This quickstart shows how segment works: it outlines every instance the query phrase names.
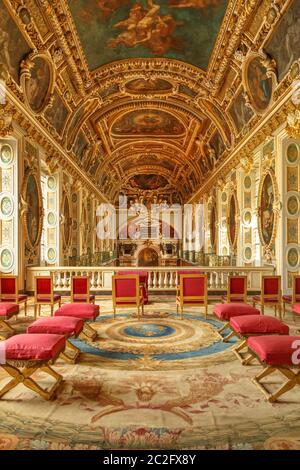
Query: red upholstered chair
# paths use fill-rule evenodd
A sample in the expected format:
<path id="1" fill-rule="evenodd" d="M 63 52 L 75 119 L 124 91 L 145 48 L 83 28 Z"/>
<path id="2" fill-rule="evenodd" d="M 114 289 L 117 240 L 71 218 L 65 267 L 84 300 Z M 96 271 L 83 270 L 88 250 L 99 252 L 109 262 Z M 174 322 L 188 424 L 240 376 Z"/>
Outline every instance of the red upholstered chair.
<path id="1" fill-rule="evenodd" d="M 276 401 L 279 397 L 292 389 L 297 385 L 300 385 L 300 371 L 298 361 L 300 340 L 300 336 L 277 335 L 279 336 L 254 336 L 249 338 L 247 342 L 249 354 L 255 358 L 257 358 L 264 368 L 261 372 L 252 379 L 252 382 L 259 387 L 270 403 Z M 270 392 L 260 380 L 275 372 L 280 372 L 286 380 L 275 392 Z"/>
<path id="2" fill-rule="evenodd" d="M 87 276 L 73 276 L 71 280 L 71 303 L 81 302 L 88 303 L 95 303 L 95 297 L 94 295 L 90 295 L 90 278 Z"/>
<path id="3" fill-rule="evenodd" d="M 3 329 L 11 333 L 15 334 L 16 332 L 12 326 L 7 323 L 8 320 L 19 313 L 19 305 L 17 304 L 12 304 L 1 302 L 0 305 L 0 329 Z M 4 338 L 0 333 L 0 338 Z"/>
<path id="4" fill-rule="evenodd" d="M 78 318 L 67 316 L 56 316 L 52 317 L 46 317 L 40 318 L 31 324 L 27 329 L 27 334 L 48 334 L 61 335 L 65 337 L 66 341 L 66 346 L 65 350 L 60 356 L 67 362 L 72 363 L 76 363 L 77 359 L 80 354 L 80 349 L 78 348 L 69 341 L 70 338 L 77 338 L 82 332 L 84 328 L 84 320 Z"/>
<path id="5" fill-rule="evenodd" d="M 34 301 L 35 319 L 37 315 L 37 308 L 40 316 L 41 305 L 50 305 L 51 309 L 51 316 L 53 316 L 54 306 L 57 302 L 61 307 L 61 295 L 54 294 L 53 285 L 53 280 L 52 276 L 36 276 L 35 279 L 35 296 Z"/>
<path id="6" fill-rule="evenodd" d="M 232 329 L 230 331 L 224 338 L 223 333 L 229 328 L 231 319 L 238 316 L 260 315 L 260 311 L 252 306 L 248 304 L 239 302 L 234 303 L 223 303 L 225 304 L 219 303 L 214 305 L 213 313 L 218 319 L 224 322 L 224 324 L 217 332 L 220 336 L 223 342 L 226 342 L 234 336 Z"/>
<path id="7" fill-rule="evenodd" d="M 127 308 L 133 306 L 137 307 L 138 313 L 138 317 L 140 320 L 140 308 L 142 311 L 142 316 L 144 312 L 144 302 L 142 290 L 140 283 L 139 275 L 115 275 L 112 279 L 112 286 L 113 304 L 114 318 L 116 317 L 116 308 Z"/>
<path id="8" fill-rule="evenodd" d="M 176 302 L 177 315 L 180 307 L 181 318 L 183 318 L 183 309 L 185 305 L 192 306 L 203 306 L 205 310 L 205 319 L 207 316 L 208 299 L 207 292 L 207 274 L 180 274 L 180 280 L 179 289 L 177 289 Z"/>
<path id="9" fill-rule="evenodd" d="M 18 293 L 18 277 L 14 276 L 0 276 L 0 294 L 1 302 L 21 304 L 24 303 L 25 315 L 27 314 L 27 299 L 28 299 L 27 295 L 21 294 Z"/>
<path id="10" fill-rule="evenodd" d="M 228 278 L 228 282 L 227 295 L 223 296 L 222 297 L 222 302 L 229 302 L 227 303 L 236 302 L 241 302 L 246 303 L 247 301 L 247 276 L 229 276 Z"/>
<path id="11" fill-rule="evenodd" d="M 125 276 L 132 275 L 138 275 L 139 277 L 140 285 L 142 288 L 143 297 L 144 301 L 144 305 L 148 303 L 148 278 L 149 276 L 147 271 L 141 270 L 133 270 L 129 271 L 118 271 L 118 275 L 127 275 Z"/>
<path id="12" fill-rule="evenodd" d="M 242 341 L 233 350 L 243 365 L 250 363 L 253 357 L 252 356 L 242 355 L 242 351 L 247 344 L 247 338 L 252 336 L 269 335 L 289 335 L 289 327 L 280 320 L 272 316 L 262 315 L 244 315 L 230 318 L 230 327 L 234 336 L 236 336 Z"/>
<path id="13" fill-rule="evenodd" d="M 13 336 L 6 340 L 0 343 L 0 350 L 1 356 L 5 357 L 5 362 L 0 364 L 0 368 L 6 371 L 12 378 L 9 382 L 4 385 L 0 391 L 0 398 L 21 383 L 47 400 L 53 398 L 63 378 L 63 377 L 50 367 L 65 350 L 66 341 L 64 336 L 53 334 L 21 334 Z M 35 381 L 31 376 L 37 371 L 41 371 L 51 376 L 55 381 L 50 389 L 46 389 L 40 384 Z"/>
<path id="14" fill-rule="evenodd" d="M 261 295 L 253 296 L 253 305 L 255 308 L 256 304 L 261 305 L 261 311 L 263 315 L 265 306 L 273 307 L 275 311 L 275 316 L 277 313 L 277 308 L 279 312 L 279 316 L 281 319 L 281 276 L 262 276 L 262 280 Z"/>
<path id="15" fill-rule="evenodd" d="M 282 296 L 283 308 L 284 315 L 285 315 L 286 309 L 286 304 L 290 304 L 293 305 L 299 303 L 300 303 L 300 276 L 298 275 L 294 275 L 293 278 L 292 295 L 284 295 Z"/>

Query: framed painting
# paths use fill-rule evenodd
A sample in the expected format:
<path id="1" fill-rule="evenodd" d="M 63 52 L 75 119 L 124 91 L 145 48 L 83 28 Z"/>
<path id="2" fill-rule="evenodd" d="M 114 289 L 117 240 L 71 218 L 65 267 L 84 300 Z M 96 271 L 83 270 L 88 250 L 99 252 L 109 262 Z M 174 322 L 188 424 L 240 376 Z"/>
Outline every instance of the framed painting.
<path id="1" fill-rule="evenodd" d="M 216 226 L 217 220 L 216 205 L 213 205 L 211 210 L 210 219 L 210 240 L 212 248 L 212 250 L 214 250 L 216 246 Z"/>
<path id="2" fill-rule="evenodd" d="M 235 192 L 230 195 L 228 207 L 227 222 L 227 230 L 229 242 L 232 249 L 235 250 L 237 245 L 238 229 L 238 207 L 237 198 Z"/>
<path id="3" fill-rule="evenodd" d="M 25 209 L 23 215 L 24 219 L 24 230 L 26 245 L 30 250 L 34 250 L 39 245 L 42 233 L 43 215 L 42 196 L 41 189 L 37 173 L 35 172 L 27 172 L 24 178 L 22 190 L 22 196 Z"/>
<path id="4" fill-rule="evenodd" d="M 26 104 L 35 114 L 39 114 L 44 111 L 47 106 L 48 106 L 53 95 L 55 79 L 55 72 L 51 60 L 46 53 L 32 53 L 27 56 L 27 58 L 21 62 L 21 76 L 20 80 L 24 93 Z"/>
<path id="5" fill-rule="evenodd" d="M 278 218 L 278 211 L 275 209 L 278 204 L 278 191 L 274 173 L 270 170 L 267 170 L 262 176 L 259 189 L 258 202 L 258 222 L 259 234 L 262 245 L 267 249 L 271 248 L 275 240 Z"/>
<path id="6" fill-rule="evenodd" d="M 69 247 L 71 241 L 71 237 L 72 233 L 71 234 L 72 226 L 72 219 L 70 213 L 70 204 L 69 199 L 66 193 L 64 193 L 62 203 L 63 224 L 63 228 L 62 232 L 63 236 L 63 244 L 65 248 Z"/>
<path id="7" fill-rule="evenodd" d="M 272 101 L 273 93 L 276 83 L 275 65 L 271 59 L 260 54 L 251 54 L 249 58 L 246 61 L 243 70 L 243 81 L 245 90 L 249 98 L 250 103 L 253 109 L 259 114 L 264 113 L 269 107 Z"/>

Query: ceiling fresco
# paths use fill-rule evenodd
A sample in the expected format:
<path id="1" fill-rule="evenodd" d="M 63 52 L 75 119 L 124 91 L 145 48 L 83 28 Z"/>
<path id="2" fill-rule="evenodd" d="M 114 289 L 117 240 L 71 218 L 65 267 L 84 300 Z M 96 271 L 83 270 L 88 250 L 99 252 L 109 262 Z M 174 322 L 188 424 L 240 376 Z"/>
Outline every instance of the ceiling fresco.
<path id="1" fill-rule="evenodd" d="M 293 80 L 297 76 L 296 63 L 299 59 L 299 0 L 133 0 L 0 0 L 0 77 L 5 77 L 8 90 L 18 98 L 10 105 L 15 119 L 19 119 L 33 139 L 47 142 L 47 164 L 54 166 L 63 163 L 76 178 L 83 178 L 87 187 L 91 187 L 107 201 L 115 201 L 121 191 L 128 188 L 135 193 L 167 190 L 184 202 L 205 194 L 220 182 L 230 167 L 234 150 L 261 121 L 283 96 L 288 96 L 286 83 L 291 83 L 290 69 L 294 66 Z M 29 59 L 32 51 L 44 54 L 55 78 L 51 95 L 33 115 L 31 92 L 42 93 L 49 85 L 46 74 L 36 75 Z M 22 86 L 22 77 L 30 81 L 31 87 Z"/>
<path id="2" fill-rule="evenodd" d="M 201 68 L 206 69 L 228 4 L 227 0 L 83 0 L 69 0 L 69 4 L 90 69 L 93 70 L 103 65 L 114 61 L 131 58 L 156 57 L 164 57 L 187 62 Z"/>

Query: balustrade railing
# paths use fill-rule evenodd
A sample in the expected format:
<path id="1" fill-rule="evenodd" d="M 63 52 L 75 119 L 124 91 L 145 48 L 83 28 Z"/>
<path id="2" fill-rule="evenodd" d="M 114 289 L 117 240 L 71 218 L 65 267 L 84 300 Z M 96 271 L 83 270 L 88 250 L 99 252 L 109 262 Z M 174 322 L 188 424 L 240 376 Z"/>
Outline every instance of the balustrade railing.
<path id="1" fill-rule="evenodd" d="M 228 275 L 248 275 L 248 292 L 260 290 L 261 280 L 261 275 L 270 275 L 274 274 L 274 269 L 272 266 L 268 267 L 239 267 L 233 266 L 213 267 L 201 266 L 193 267 L 190 266 L 186 267 L 155 267 L 139 268 L 145 270 L 149 273 L 148 280 L 148 287 L 150 291 L 172 291 L 176 288 L 178 279 L 177 271 L 194 270 L 208 274 L 208 287 L 210 291 L 224 291 L 227 287 L 227 281 Z M 96 292 L 106 291 L 110 292 L 112 285 L 112 276 L 120 271 L 124 270 L 124 267 L 109 266 L 95 267 L 71 267 L 33 267 L 27 268 L 26 283 L 26 289 L 31 293 L 34 289 L 34 277 L 44 275 L 53 275 L 54 289 L 58 291 L 65 292 L 70 291 L 70 281 L 72 276 L 90 276 L 90 290 Z M 126 271 L 136 270 L 137 268 L 126 267 Z"/>

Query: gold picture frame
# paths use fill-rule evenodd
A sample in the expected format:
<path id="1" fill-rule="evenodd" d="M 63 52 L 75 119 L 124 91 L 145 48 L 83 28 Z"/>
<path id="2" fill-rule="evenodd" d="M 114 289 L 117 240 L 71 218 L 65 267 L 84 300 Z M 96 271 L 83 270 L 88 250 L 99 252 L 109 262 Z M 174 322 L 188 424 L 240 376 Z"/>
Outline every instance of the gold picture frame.
<path id="1" fill-rule="evenodd" d="M 274 171 L 271 169 L 266 169 L 262 174 L 259 186 L 258 197 L 258 228 L 259 236 L 262 246 L 265 248 L 266 252 L 270 251 L 276 239 L 279 215 L 279 194 L 278 187 Z"/>
<path id="2" fill-rule="evenodd" d="M 39 245 L 41 239 L 43 224 L 43 208 L 41 187 L 37 170 L 27 170 L 24 176 L 21 192 L 21 196 L 24 208 L 22 212 L 23 220 L 23 227 L 26 245 L 30 251 L 34 251 Z"/>
<path id="3" fill-rule="evenodd" d="M 269 109 L 273 102 L 274 91 L 277 84 L 276 65 L 275 61 L 262 51 L 255 53 L 250 53 L 244 63 L 242 73 L 242 79 L 247 104 L 251 105 L 255 112 L 260 115 L 265 113 Z"/>
<path id="4" fill-rule="evenodd" d="M 232 250 L 236 251 L 237 246 L 238 234 L 238 220 L 239 210 L 237 196 L 236 192 L 235 191 L 230 193 L 228 198 L 227 219 L 227 232 L 229 244 Z M 234 204 L 234 213 L 232 213 L 232 201 Z M 234 230 L 234 232 L 232 235 L 232 230 Z"/>
<path id="5" fill-rule="evenodd" d="M 38 115 L 45 111 L 46 108 L 52 103 L 56 76 L 55 69 L 50 56 L 47 52 L 31 52 L 21 63 L 20 82 L 24 95 L 26 105 L 34 114 Z"/>

